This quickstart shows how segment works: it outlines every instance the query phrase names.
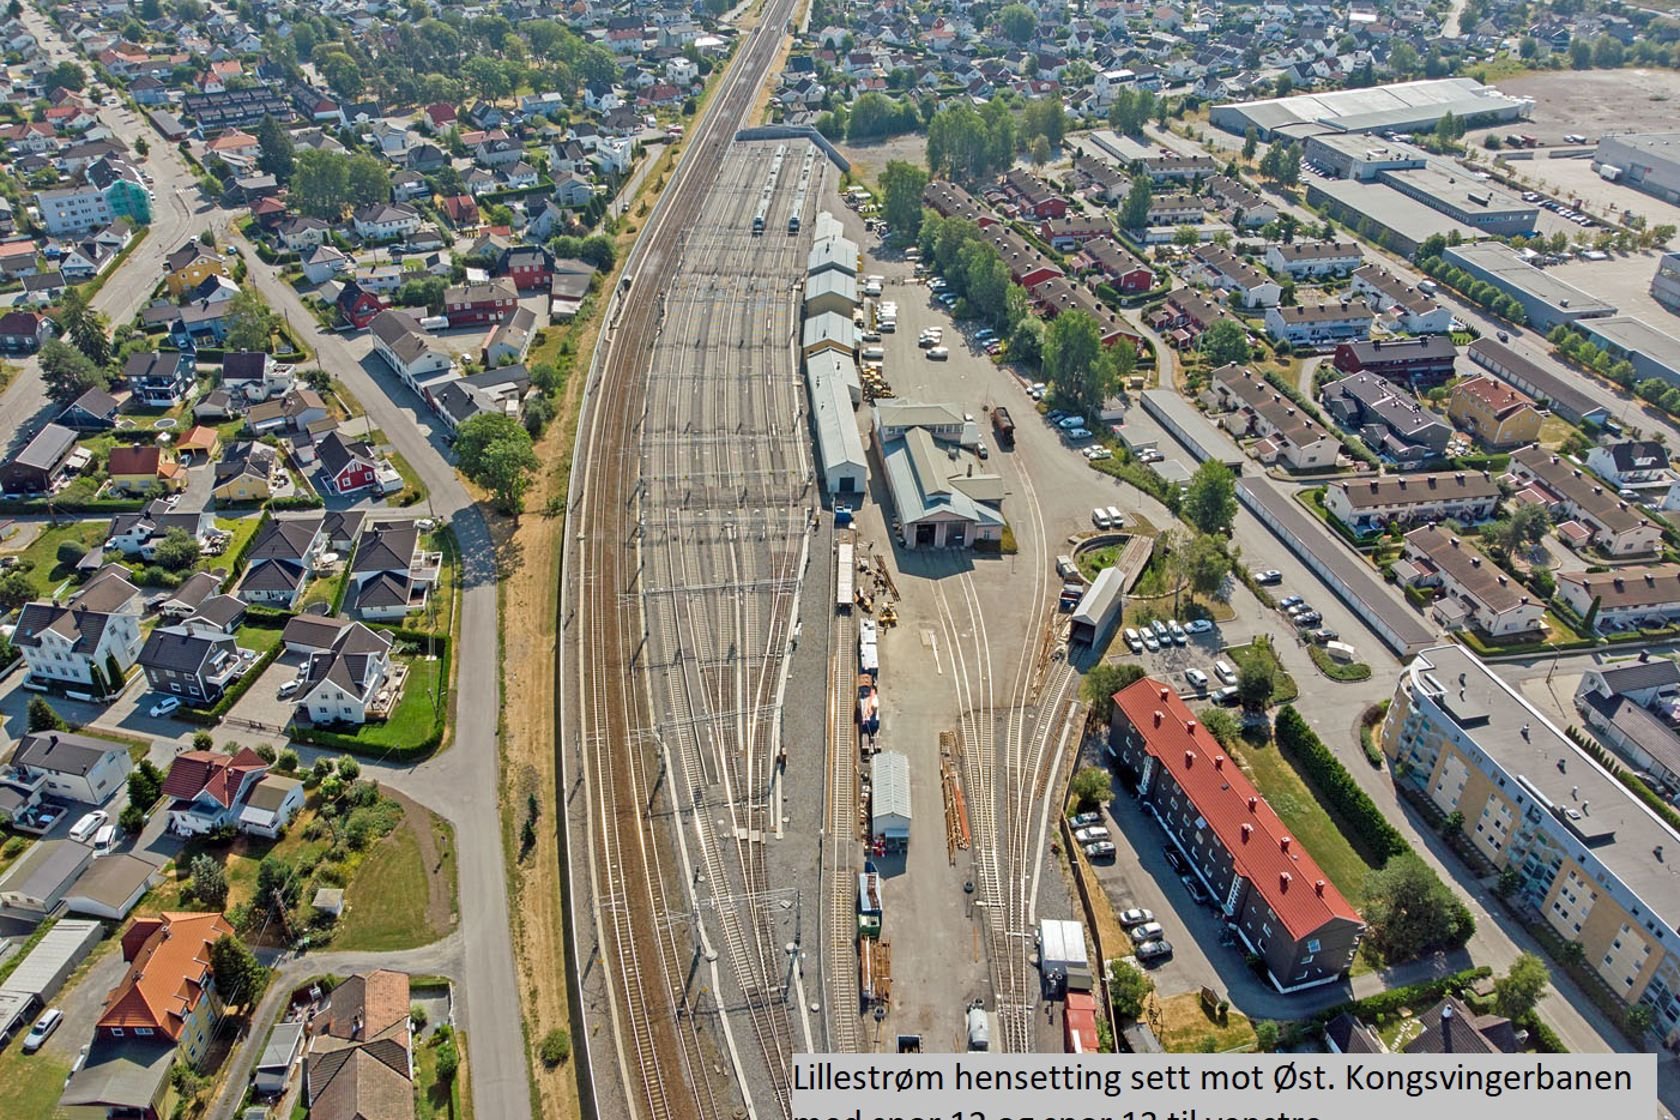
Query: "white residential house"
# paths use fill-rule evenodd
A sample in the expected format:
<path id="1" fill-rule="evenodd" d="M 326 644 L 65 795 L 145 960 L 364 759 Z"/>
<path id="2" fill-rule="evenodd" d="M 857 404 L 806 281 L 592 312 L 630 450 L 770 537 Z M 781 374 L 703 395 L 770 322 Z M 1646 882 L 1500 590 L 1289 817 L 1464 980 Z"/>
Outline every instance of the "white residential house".
<path id="1" fill-rule="evenodd" d="M 369 206 L 358 210 L 353 217 L 352 225 L 355 232 L 361 238 L 380 241 L 403 237 L 418 231 L 421 224 L 421 217 L 414 208 L 405 204 L 389 203 Z"/>
<path id="2" fill-rule="evenodd" d="M 246 793 L 238 814 L 237 823 L 240 830 L 250 834 L 271 838 L 278 838 L 305 803 L 305 791 L 301 779 L 275 774 L 264 774 Z"/>
<path id="3" fill-rule="evenodd" d="M 395 699 L 386 688 L 392 669 L 390 657 L 391 639 L 359 623 L 352 623 L 341 631 L 330 649 L 312 654 L 303 669 L 304 684 L 299 696 L 299 705 L 313 724 L 324 725 L 338 723 L 361 724 L 372 718 L 387 715 Z"/>
<path id="4" fill-rule="evenodd" d="M 31 679 L 90 689 L 100 680 L 108 688 L 118 683 L 110 679 L 111 662 L 126 676 L 137 660 L 142 646 L 140 628 L 142 601 L 140 590 L 127 580 L 127 570 L 118 565 L 107 565 L 65 603 L 33 602 L 22 607 L 12 641 L 22 655 Z"/>
<path id="5" fill-rule="evenodd" d="M 434 393 L 443 384 L 459 376 L 452 352 L 429 333 L 422 330 L 411 315 L 395 310 L 385 310 L 376 315 L 369 325 L 375 350 L 392 370 L 417 393 L 430 402 Z"/>
<path id="6" fill-rule="evenodd" d="M 9 780 L 33 787 L 39 785 L 38 793 L 58 799 L 102 806 L 125 782 L 133 764 L 126 744 L 68 732 L 44 731 L 25 735 L 12 754 Z"/>
<path id="7" fill-rule="evenodd" d="M 376 523 L 363 529 L 349 571 L 351 584 L 345 604 L 364 619 L 396 620 L 423 609 L 441 571 L 442 554 L 423 549 L 420 531 L 414 521 Z"/>
<path id="8" fill-rule="evenodd" d="M 603 174 L 623 175 L 628 173 L 634 161 L 634 144 L 628 137 L 601 137 L 590 159 Z"/>

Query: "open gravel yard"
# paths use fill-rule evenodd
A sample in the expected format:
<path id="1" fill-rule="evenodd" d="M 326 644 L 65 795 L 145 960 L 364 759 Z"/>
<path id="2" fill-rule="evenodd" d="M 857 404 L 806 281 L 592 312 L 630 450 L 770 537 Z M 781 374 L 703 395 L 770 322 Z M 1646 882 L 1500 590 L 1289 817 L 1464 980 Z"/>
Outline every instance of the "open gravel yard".
<path id="1" fill-rule="evenodd" d="M 1618 70 L 1562 71 L 1531 74 L 1496 82 L 1498 89 L 1509 94 L 1534 98 L 1535 105 L 1531 120 L 1516 126 L 1502 126 L 1505 131 L 1519 131 L 1537 136 L 1545 144 L 1562 144 L 1564 134 L 1581 133 L 1594 142 L 1604 133 L 1672 129 L 1680 94 L 1680 74 L 1670 70 L 1629 68 Z"/>

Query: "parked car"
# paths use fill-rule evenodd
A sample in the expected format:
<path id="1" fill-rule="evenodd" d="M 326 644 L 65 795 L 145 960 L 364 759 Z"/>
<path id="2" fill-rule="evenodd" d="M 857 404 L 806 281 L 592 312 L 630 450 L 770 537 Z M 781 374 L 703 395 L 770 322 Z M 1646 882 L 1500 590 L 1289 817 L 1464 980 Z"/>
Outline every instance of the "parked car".
<path id="1" fill-rule="evenodd" d="M 1318 626 L 1323 620 L 1322 615 L 1315 610 L 1309 610 L 1295 617 L 1294 621 L 1297 626 L 1304 629 Z"/>
<path id="2" fill-rule="evenodd" d="M 1129 649 L 1134 653 L 1139 653 L 1143 651 L 1143 643 L 1141 637 L 1135 628 L 1127 627 L 1124 631 L 1124 635 L 1125 641 Z"/>
<path id="3" fill-rule="evenodd" d="M 290 697 L 298 692 L 301 686 L 301 678 L 294 678 L 282 683 L 277 691 L 277 699 L 285 699 Z"/>
<path id="4" fill-rule="evenodd" d="M 1077 814 L 1070 818 L 1070 824 L 1076 828 L 1081 828 L 1102 824 L 1102 816 L 1100 812 L 1094 811 L 1088 811 Z"/>
<path id="5" fill-rule="evenodd" d="M 1158 939 L 1164 934 L 1164 930 L 1159 922 L 1148 922 L 1130 929 L 1129 933 L 1135 944 L 1139 944 L 1149 941 Z"/>
<path id="6" fill-rule="evenodd" d="M 1214 627 L 1212 622 L 1207 619 L 1196 619 L 1185 623 L 1185 629 L 1188 633 L 1197 634 L 1211 632 Z"/>
<path id="7" fill-rule="evenodd" d="M 1095 859 L 1110 859 L 1114 857 L 1116 852 L 1115 845 L 1109 841 L 1097 841 L 1084 845 L 1084 850 L 1088 858 Z"/>
<path id="8" fill-rule="evenodd" d="M 96 858 L 109 853 L 114 845 L 116 837 L 116 826 L 111 824 L 105 824 L 94 833 L 92 844 Z"/>
<path id="9" fill-rule="evenodd" d="M 942 346 L 935 346 L 927 351 L 927 356 L 930 360 L 943 361 L 949 359 L 949 348 Z"/>
<path id="10" fill-rule="evenodd" d="M 1075 839 L 1082 844 L 1095 842 L 1109 839 L 1109 832 L 1105 826 L 1098 824 L 1078 829 L 1075 833 Z"/>
<path id="11" fill-rule="evenodd" d="M 1151 910 L 1143 908 L 1129 908 L 1121 912 L 1118 916 L 1119 920 L 1123 926 L 1128 928 L 1152 922 L 1156 919 Z"/>
<path id="12" fill-rule="evenodd" d="M 1280 600 L 1278 604 L 1280 608 L 1286 610 L 1305 601 L 1298 595 L 1290 595 Z"/>
<path id="13" fill-rule="evenodd" d="M 1237 669 L 1226 659 L 1217 659 L 1213 666 L 1215 675 L 1221 680 L 1228 684 L 1235 684 L 1238 677 Z"/>
<path id="14" fill-rule="evenodd" d="M 1164 644 L 1170 642 L 1170 632 L 1165 622 L 1158 619 L 1152 622 L 1151 625 L 1156 637 Z"/>
<path id="15" fill-rule="evenodd" d="M 1322 627 L 1311 632 L 1310 637 L 1316 642 L 1321 644 L 1336 640 L 1340 637 L 1337 631 L 1331 628 L 1326 627 Z"/>
<path id="16" fill-rule="evenodd" d="M 1208 900 L 1208 895 L 1194 875 L 1187 873 L 1181 874 L 1181 880 L 1192 900 L 1198 905 L 1205 904 Z"/>
<path id="17" fill-rule="evenodd" d="M 1082 453 L 1088 460 L 1094 462 L 1108 460 L 1112 458 L 1112 452 L 1106 447 L 1098 445 L 1085 448 Z"/>
<path id="18" fill-rule="evenodd" d="M 26 1037 L 22 1047 L 23 1053 L 30 1054 L 37 1052 L 51 1035 L 56 1031 L 63 1021 L 63 1012 L 57 1008 L 49 1008 L 34 1025 Z"/>
<path id="19" fill-rule="evenodd" d="M 1188 640 L 1188 635 L 1177 619 L 1169 621 L 1168 628 L 1172 640 L 1175 645 L 1182 646 L 1187 644 Z"/>
<path id="20" fill-rule="evenodd" d="M 1234 686 L 1225 686 L 1210 692 L 1209 699 L 1214 703 L 1221 706 L 1234 706 L 1238 701 L 1238 689 Z"/>
<path id="21" fill-rule="evenodd" d="M 1065 430 L 1071 430 L 1077 428 L 1081 428 L 1085 426 L 1084 418 L 1077 415 L 1066 415 L 1056 421 L 1057 425 Z"/>
<path id="22" fill-rule="evenodd" d="M 1279 570 L 1268 569 L 1254 571 L 1252 575 L 1256 583 L 1263 585 L 1273 585 L 1281 582 L 1282 574 Z"/>
<path id="23" fill-rule="evenodd" d="M 1161 649 L 1161 644 L 1159 640 L 1151 630 L 1145 630 L 1142 634 L 1142 643 L 1148 652 L 1157 652 Z"/>
<path id="24" fill-rule="evenodd" d="M 1163 848 L 1165 858 L 1174 871 L 1181 874 L 1188 873 L 1189 868 L 1187 862 L 1177 849 L 1169 844 Z"/>
<path id="25" fill-rule="evenodd" d="M 1089 429 L 1082 427 L 1076 427 L 1065 431 L 1065 438 L 1070 442 L 1079 442 L 1093 438 L 1093 433 Z"/>
<path id="26" fill-rule="evenodd" d="M 1198 668 L 1193 667 L 1185 670 L 1185 678 L 1190 687 L 1199 692 L 1207 688 L 1209 681 L 1207 674 Z"/>
<path id="27" fill-rule="evenodd" d="M 1137 944 L 1134 949 L 1134 954 L 1140 962 L 1144 963 L 1171 958 L 1173 951 L 1171 945 L 1166 940 L 1156 939 Z"/>
<path id="28" fill-rule="evenodd" d="M 69 837 L 72 841 L 85 842 L 96 833 L 99 828 L 107 823 L 109 819 L 109 814 L 102 810 L 93 810 L 82 817 L 70 828 Z"/>
<path id="29" fill-rule="evenodd" d="M 160 718 L 170 715 L 181 707 L 181 702 L 179 698 L 172 696 L 167 696 L 149 709 L 149 713 L 152 718 Z"/>

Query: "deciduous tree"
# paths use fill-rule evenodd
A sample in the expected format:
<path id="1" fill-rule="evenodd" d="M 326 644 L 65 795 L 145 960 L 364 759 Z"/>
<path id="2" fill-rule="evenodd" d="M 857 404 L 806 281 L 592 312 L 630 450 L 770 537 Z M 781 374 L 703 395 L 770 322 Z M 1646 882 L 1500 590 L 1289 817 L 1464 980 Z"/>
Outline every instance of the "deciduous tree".
<path id="1" fill-rule="evenodd" d="M 1506 974 L 1494 981 L 1494 1009 L 1500 1015 L 1510 1019 L 1518 1019 L 1528 1014 L 1547 993 L 1546 988 L 1549 981 L 1549 972 L 1544 962 L 1534 954 L 1523 952 L 1513 961 Z"/>
<path id="2" fill-rule="evenodd" d="M 1233 525 L 1237 510 L 1235 477 L 1229 468 L 1217 460 L 1209 460 L 1200 465 L 1190 481 L 1181 509 L 1186 519 L 1202 534 L 1224 534 Z"/>

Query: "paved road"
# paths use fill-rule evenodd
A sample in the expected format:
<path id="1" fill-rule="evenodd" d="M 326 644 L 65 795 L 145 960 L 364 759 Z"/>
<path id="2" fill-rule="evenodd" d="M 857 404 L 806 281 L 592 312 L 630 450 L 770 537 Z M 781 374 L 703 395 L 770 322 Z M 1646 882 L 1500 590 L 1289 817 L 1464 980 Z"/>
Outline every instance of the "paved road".
<path id="1" fill-rule="evenodd" d="M 343 335 L 322 332 L 296 292 L 247 251 L 251 281 L 273 309 L 289 315 L 292 325 L 317 352 L 317 363 L 344 383 L 397 451 L 415 468 L 430 492 L 430 513 L 452 523 L 463 559 L 461 624 L 456 656 L 458 707 L 453 748 L 435 759 L 410 768 L 393 785 L 448 818 L 456 827 L 464 947 L 462 1026 L 474 1037 L 471 1083 L 477 1114 L 517 1120 L 531 1116 L 529 1085 L 511 943 L 499 824 L 497 714 L 499 709 L 497 579 L 494 549 L 487 523 L 446 460 L 440 429 L 416 396 L 373 357 L 360 362 Z"/>
<path id="2" fill-rule="evenodd" d="M 130 320 L 145 303 L 164 271 L 163 258 L 207 226 L 211 205 L 201 197 L 195 180 L 177 151 L 125 106 L 99 109 L 100 120 L 133 149 L 136 139 L 145 138 L 151 153 L 139 166 L 154 177 L 154 213 L 149 235 L 116 268 L 93 300 L 93 307 L 106 315 L 114 326 Z M 21 361 L 22 371 L 0 399 L 0 431 L 13 444 L 43 421 L 48 403 L 37 360 L 32 357 Z M 46 50 L 58 49 L 73 53 L 72 45 L 39 10 L 25 6 L 21 19 Z"/>

